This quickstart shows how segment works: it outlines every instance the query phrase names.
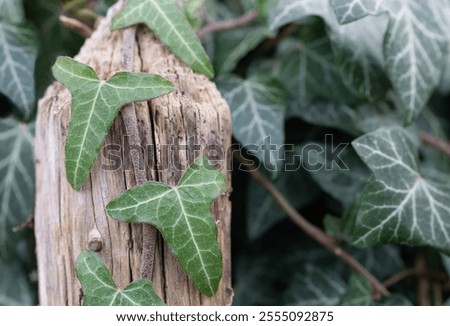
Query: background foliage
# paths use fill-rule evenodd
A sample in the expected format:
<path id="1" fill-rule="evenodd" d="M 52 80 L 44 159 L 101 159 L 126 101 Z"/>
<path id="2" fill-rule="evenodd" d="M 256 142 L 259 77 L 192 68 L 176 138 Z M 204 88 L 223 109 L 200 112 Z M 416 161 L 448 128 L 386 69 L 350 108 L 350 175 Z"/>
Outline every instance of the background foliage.
<path id="1" fill-rule="evenodd" d="M 233 20 L 256 10 L 260 15 L 238 27 L 206 35 L 201 39 L 215 69 L 215 81 L 232 110 L 234 140 L 242 145 L 267 144 L 267 136 L 278 147 L 288 144 L 284 157 L 258 150 L 247 153 L 266 165 L 262 171 L 290 202 L 311 222 L 333 236 L 392 292 L 390 296 L 375 301 L 367 281 L 293 225 L 267 192 L 235 163 L 233 175 L 233 273 L 236 305 L 272 304 L 329 305 L 373 305 L 450 304 L 449 259 L 446 255 L 450 253 L 450 166 L 448 156 L 423 145 L 420 135 L 425 132 L 444 139 L 450 137 L 448 111 L 450 84 L 449 25 L 450 5 L 447 0 L 428 1 L 424 0 L 191 0 L 179 2 L 192 26 L 198 30 L 210 21 Z M 36 103 L 52 80 L 50 69 L 58 55 L 75 55 L 84 39 L 60 25 L 58 15 L 63 14 L 93 26 L 97 15 L 103 15 L 112 1 L 102 0 L 38 1 L 26 0 L 20 1 L 0 0 L 0 305 L 36 304 L 36 274 L 32 231 L 23 224 L 32 214 L 34 191 L 33 140 Z M 331 134 L 335 147 L 340 143 L 349 144 L 340 155 L 343 164 L 333 164 L 333 147 L 324 152 L 311 152 L 298 170 L 288 171 L 287 167 L 313 144 L 320 146 L 329 145 Z M 319 163 L 332 168 L 311 171 Z M 424 284 L 429 286 L 429 291 L 422 291 Z"/>

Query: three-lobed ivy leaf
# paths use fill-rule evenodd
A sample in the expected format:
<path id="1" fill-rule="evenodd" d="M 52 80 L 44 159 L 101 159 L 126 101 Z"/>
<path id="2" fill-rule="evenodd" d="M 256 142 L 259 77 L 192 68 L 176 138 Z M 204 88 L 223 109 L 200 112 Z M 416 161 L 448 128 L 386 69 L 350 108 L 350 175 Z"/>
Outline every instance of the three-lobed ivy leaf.
<path id="1" fill-rule="evenodd" d="M 277 172 L 279 160 L 277 153 L 272 147 L 275 145 L 277 149 L 284 144 L 284 117 L 286 109 L 286 105 L 284 93 L 282 87 L 272 78 L 261 75 L 257 75 L 244 79 L 234 75 L 227 75 L 218 80 L 217 85 L 230 107 L 231 111 L 233 127 L 233 135 L 242 145 L 250 150 L 255 154 L 263 161 L 267 169 Z"/>
<path id="2" fill-rule="evenodd" d="M 82 186 L 95 161 L 101 145 L 112 123 L 120 110 L 125 104 L 137 101 L 147 100 L 173 91 L 173 87 L 171 83 L 159 76 L 145 73 L 133 73 L 121 72 L 117 73 L 107 81 L 100 80 L 94 70 L 90 67 L 67 57 L 59 57 L 53 67 L 53 73 L 56 79 L 67 87 L 72 95 L 72 107 L 70 125 L 65 149 L 66 157 L 66 171 L 69 182 L 75 190 L 79 190 Z"/>
<path id="3" fill-rule="evenodd" d="M 98 255 L 84 250 L 78 257 L 76 263 L 76 270 L 77 276 L 82 285 L 84 298 L 84 305 L 91 306 L 160 306 L 164 304 L 155 292 L 151 281 L 145 279 L 141 279 L 133 282 L 123 289 L 118 289 L 112 277 L 110 272 Z"/>
<path id="4" fill-rule="evenodd" d="M 24 24 L 12 24 L 4 20 L 0 20 L 0 92 L 4 94 L 14 103 L 18 110 L 21 117 L 25 120 L 29 119 L 32 115 L 34 111 L 35 94 L 34 71 L 35 63 L 37 56 L 37 39 L 35 31 L 30 25 Z"/>
<path id="5" fill-rule="evenodd" d="M 226 180 L 223 174 L 210 166 L 206 158 L 200 156 L 185 172 L 175 188 L 159 182 L 148 182 L 127 191 L 107 205 L 107 212 L 112 217 L 125 222 L 141 222 L 153 224 L 161 233 L 183 268 L 191 278 L 193 283 L 201 293 L 211 296 L 216 292 L 222 275 L 222 259 L 217 240 L 217 229 L 210 210 L 213 199 L 226 188 Z"/>
<path id="6" fill-rule="evenodd" d="M 388 73 L 394 87 L 408 111 L 405 121 L 408 125 L 416 118 L 425 106 L 434 89 L 439 83 L 446 53 L 448 46 L 448 39 L 446 35 L 448 28 L 448 11 L 444 9 L 449 6 L 440 0 L 433 1 L 421 0 L 397 0 L 393 1 L 373 0 L 332 0 L 331 2 L 340 23 L 348 23 L 369 15 L 378 15 L 387 11 L 390 18 L 389 28 L 385 36 L 384 47 L 384 57 Z"/>
<path id="7" fill-rule="evenodd" d="M 113 18 L 112 29 L 115 30 L 140 23 L 144 23 L 170 48 L 172 52 L 189 65 L 196 71 L 202 73 L 210 78 L 214 77 L 214 71 L 207 55 L 193 29 L 183 13 L 177 6 L 175 0 L 129 0 L 124 8 Z"/>
<path id="8" fill-rule="evenodd" d="M 412 141 L 403 129 L 396 127 L 393 128 L 382 128 L 372 133 L 363 136 L 352 142 L 353 146 L 362 159 L 372 171 L 374 176 L 365 188 L 362 194 L 359 211 L 354 224 L 353 239 L 354 244 L 360 247 L 365 247 L 388 243 L 400 243 L 412 245 L 428 245 L 450 253 L 450 187 L 445 180 L 436 180 L 420 173 L 417 152 Z"/>
<path id="9" fill-rule="evenodd" d="M 22 124 L 12 118 L 0 119 L 0 153 L 0 203 L 0 257 L 7 258 L 15 248 L 17 236 L 12 229 L 16 226 L 24 222 L 27 217 L 33 212 L 34 204 L 34 124 Z"/>

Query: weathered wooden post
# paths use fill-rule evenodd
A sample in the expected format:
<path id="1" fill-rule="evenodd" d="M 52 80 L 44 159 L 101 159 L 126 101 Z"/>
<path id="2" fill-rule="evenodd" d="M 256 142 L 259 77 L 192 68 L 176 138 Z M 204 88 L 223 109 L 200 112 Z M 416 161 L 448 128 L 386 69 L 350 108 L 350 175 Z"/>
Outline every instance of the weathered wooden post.
<path id="1" fill-rule="evenodd" d="M 230 190 L 230 158 L 227 152 L 231 141 L 231 132 L 229 108 L 212 82 L 205 77 L 195 73 L 171 53 L 147 28 L 138 27 L 134 52 L 134 71 L 158 74 L 171 81 L 175 87 L 175 92 L 147 102 L 141 102 L 134 105 L 140 133 L 141 147 L 129 148 L 122 118 L 118 117 L 112 127 L 103 148 L 86 183 L 80 192 L 74 191 L 67 182 L 64 165 L 64 147 L 70 115 L 70 92 L 58 82 L 51 85 L 39 103 L 36 137 L 36 159 L 37 191 L 35 219 L 39 281 L 39 299 L 41 305 L 79 305 L 82 299 L 81 287 L 76 277 L 74 263 L 81 250 L 91 249 L 98 252 L 109 268 L 118 286 L 122 287 L 139 278 L 143 240 L 143 225 L 123 223 L 106 216 L 105 205 L 124 191 L 137 184 L 129 156 L 130 151 L 139 151 L 139 155 L 144 155 L 145 171 L 148 180 L 156 180 L 175 185 L 188 165 L 199 155 L 206 155 L 211 159 L 221 163 L 221 169 L 227 177 Z M 226 305 L 231 303 L 230 210 L 229 192 L 214 201 L 212 212 L 217 221 L 219 242 L 223 257 L 223 276 L 217 293 L 211 298 L 202 295 L 197 291 L 158 234 L 154 256 L 153 283 L 157 292 L 168 305 Z M 102 79 L 108 78 L 115 72 L 122 70 L 122 45 L 123 31 L 110 32 L 111 17 L 118 11 L 115 5 L 82 48 L 75 59 L 93 67 Z M 204 149 L 214 149 L 207 153 Z"/>

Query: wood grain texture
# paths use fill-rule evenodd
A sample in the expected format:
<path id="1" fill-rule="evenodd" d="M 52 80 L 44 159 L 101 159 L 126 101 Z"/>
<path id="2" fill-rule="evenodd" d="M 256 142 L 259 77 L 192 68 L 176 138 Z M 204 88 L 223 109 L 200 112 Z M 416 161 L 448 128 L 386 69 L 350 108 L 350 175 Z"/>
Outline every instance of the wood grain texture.
<path id="1" fill-rule="evenodd" d="M 105 209 L 106 204 L 127 189 L 136 185 L 129 151 L 138 151 L 144 158 L 144 168 L 149 180 L 156 180 L 175 185 L 188 165 L 199 155 L 207 155 L 227 175 L 229 190 L 213 202 L 212 213 L 217 221 L 219 242 L 223 257 L 223 276 L 217 294 L 210 298 L 198 293 L 160 236 L 155 249 L 153 279 L 155 289 L 168 305 L 228 305 L 232 302 L 230 240 L 230 225 L 231 207 L 229 196 L 231 189 L 229 148 L 231 141 L 231 126 L 229 108 L 212 82 L 205 77 L 195 73 L 177 58 L 146 28 L 138 27 L 134 56 L 134 71 L 160 74 L 174 84 L 175 92 L 147 102 L 140 102 L 135 104 L 142 146 L 138 148 L 129 148 L 122 120 L 119 116 L 113 125 L 90 175 L 80 192 L 74 191 L 67 182 L 64 165 L 64 147 L 70 116 L 70 92 L 58 82 L 51 85 L 39 102 L 36 138 L 36 176 L 37 188 L 35 218 L 39 281 L 39 299 L 41 305 L 78 305 L 82 303 L 82 290 L 75 274 L 75 261 L 80 252 L 87 249 L 92 234 L 100 234 L 102 243 L 99 254 L 111 271 L 117 286 L 122 287 L 139 278 L 142 247 L 142 225 L 122 223 L 107 216 Z M 97 29 L 86 42 L 75 59 L 92 66 L 103 80 L 122 69 L 122 31 L 110 32 L 111 17 L 118 11 L 116 5 L 100 23 Z"/>

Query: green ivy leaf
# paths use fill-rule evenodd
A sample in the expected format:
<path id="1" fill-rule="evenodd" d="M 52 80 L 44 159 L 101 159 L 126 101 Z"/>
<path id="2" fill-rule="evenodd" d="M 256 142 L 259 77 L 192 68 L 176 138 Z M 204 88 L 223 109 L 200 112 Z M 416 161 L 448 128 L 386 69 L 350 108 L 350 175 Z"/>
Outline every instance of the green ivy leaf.
<path id="1" fill-rule="evenodd" d="M 286 73 L 282 80 L 288 79 L 286 83 L 287 87 L 302 106 L 308 105 L 310 100 L 317 97 L 322 98 L 328 98 L 348 104 L 367 100 L 371 101 L 383 95 L 389 87 L 381 67 L 383 63 L 382 52 L 382 37 L 387 26 L 387 19 L 371 19 L 344 26 L 339 25 L 328 0 L 280 0 L 271 11 L 269 17 L 270 28 L 274 30 L 288 23 L 298 22 L 303 24 L 301 42 L 297 45 L 298 51 L 294 52 L 299 57 L 295 59 L 294 53 L 290 55 L 286 64 Z M 320 30 L 314 25 L 316 16 L 321 17 L 326 24 L 326 38 L 323 34 L 310 38 Z M 299 72 L 292 75 L 292 71 Z"/>
<path id="2" fill-rule="evenodd" d="M 408 111 L 405 121 L 408 125 L 418 116 L 428 101 L 434 89 L 438 85 L 444 65 L 444 59 L 449 44 L 446 35 L 448 28 L 448 14 L 445 9 L 449 5 L 440 0 L 433 1 L 421 0 L 387 1 L 375 0 L 332 0 L 333 7 L 340 23 L 347 23 L 369 15 L 378 15 L 385 12 L 389 14 L 390 22 L 384 43 L 384 54 L 387 70 L 394 87 Z"/>
<path id="3" fill-rule="evenodd" d="M 360 274 L 353 273 L 350 278 L 348 288 L 346 293 L 342 299 L 340 303 L 341 306 L 369 306 L 373 305 L 372 298 L 372 288 L 370 284 L 366 278 Z"/>
<path id="4" fill-rule="evenodd" d="M 184 174 L 176 187 L 172 187 L 158 182 L 151 182 L 143 184 L 127 191 L 107 205 L 107 213 L 113 217 L 125 222 L 142 222 L 152 224 L 160 231 L 183 268 L 188 274 L 199 291 L 205 295 L 212 296 L 217 290 L 222 273 L 222 261 L 220 249 L 217 242 L 217 229 L 210 211 L 212 200 L 222 191 L 226 189 L 226 180 L 224 175 L 210 166 L 206 158 L 200 157 L 192 164 Z"/>
<path id="5" fill-rule="evenodd" d="M 233 135 L 243 146 L 248 148 L 264 162 L 266 167 L 272 171 L 276 171 L 280 160 L 275 150 L 270 150 L 269 145 L 269 140 L 272 145 L 276 145 L 277 149 L 284 144 L 284 116 L 286 109 L 286 105 L 284 93 L 281 87 L 274 79 L 260 75 L 256 75 L 245 80 L 235 75 L 227 75 L 218 80 L 218 87 L 231 109 L 233 128 Z"/>
<path id="6" fill-rule="evenodd" d="M 311 306 L 330 306 L 337 305 L 344 294 L 346 290 L 346 285 L 339 274 L 331 268 L 324 269 L 312 263 L 306 263 L 297 273 L 292 281 L 286 294 L 287 296 L 287 301 L 290 305 Z"/>
<path id="7" fill-rule="evenodd" d="M 22 0 L 0 0 L 0 20 L 3 20 L 9 22 L 7 23 L 19 24 L 23 22 L 24 22 L 25 18 L 23 4 Z"/>
<path id="8" fill-rule="evenodd" d="M 341 144 L 310 143 L 302 147 L 304 155 L 304 163 L 312 178 L 321 188 L 325 192 L 340 202 L 344 208 L 348 208 L 354 201 L 366 183 L 370 176 L 370 172 L 356 154 L 350 149 L 346 147 L 342 147 Z"/>
<path id="9" fill-rule="evenodd" d="M 31 26 L 25 24 L 15 25 L 10 24 L 4 21 L 0 20 L 0 92 L 7 96 L 17 107 L 22 118 L 26 120 L 30 118 L 34 111 L 35 93 L 34 74 L 34 70 L 37 53 L 37 39 L 34 30 Z"/>
<path id="10" fill-rule="evenodd" d="M 118 72 L 107 81 L 100 80 L 92 68 L 67 57 L 59 57 L 53 67 L 53 73 L 56 79 L 67 87 L 72 95 L 72 109 L 71 118 L 65 151 L 66 155 L 66 164 L 67 178 L 74 189 L 79 190 L 82 186 L 95 161 L 101 145 L 112 123 L 123 106 L 128 103 L 146 100 L 171 92 L 173 88 L 171 83 L 159 76 L 150 74 Z"/>
<path id="11" fill-rule="evenodd" d="M 146 24 L 172 51 L 176 55 L 182 60 L 192 67 L 196 71 L 202 73 L 210 78 L 214 77 L 214 71 L 207 55 L 193 29 L 183 13 L 177 6 L 175 0 L 129 0 L 124 8 L 113 18 L 112 29 L 115 30 L 127 27 L 135 24 L 142 23 Z"/>
<path id="12" fill-rule="evenodd" d="M 399 294 L 392 294 L 387 297 L 383 298 L 380 302 L 377 302 L 377 306 L 413 306 L 412 302 L 407 298 L 403 295 Z"/>
<path id="13" fill-rule="evenodd" d="M 428 245 L 450 253 L 450 209 L 448 205 L 450 201 L 450 186 L 442 180 L 434 180 L 420 173 L 416 149 L 405 131 L 399 128 L 384 128 L 363 136 L 351 143 L 357 152 L 375 175 L 363 191 L 359 212 L 356 218 L 353 239 L 354 244 L 360 247 L 364 247 L 387 243 L 402 243 L 412 245 Z"/>
<path id="14" fill-rule="evenodd" d="M 383 11 L 384 5 L 384 0 L 330 0 L 339 22 L 341 24 L 349 23 L 362 18 L 368 15 L 377 15 Z"/>
<path id="15" fill-rule="evenodd" d="M 0 306 L 8 306 L 31 305 L 34 303 L 33 294 L 30 288 L 27 274 L 26 274 L 22 265 L 16 261 L 6 262 L 0 260 Z"/>
<path id="16" fill-rule="evenodd" d="M 333 99 L 337 101 L 342 101 L 342 99 L 353 99 L 359 97 L 352 77 L 344 73 L 339 62 L 335 60 L 330 42 L 326 36 L 324 36 L 313 40 L 304 41 L 297 41 L 288 47 L 289 54 L 285 57 L 281 65 L 280 72 L 280 79 L 292 97 L 300 107 L 296 110 L 301 110 L 315 100 L 322 99 Z"/>
<path id="17" fill-rule="evenodd" d="M 34 204 L 34 123 L 29 125 L 23 124 L 11 118 L 0 119 L 0 163 L 0 175 L 2 176 L 0 180 L 0 257 L 7 258 L 15 247 L 17 236 L 12 230 L 12 228 L 24 222 L 29 215 L 33 213 Z"/>
<path id="18" fill-rule="evenodd" d="M 229 73 L 235 68 L 239 61 L 266 38 L 273 35 L 266 26 L 247 26 L 232 30 L 222 32 L 215 34 L 215 66 L 218 73 Z"/>
<path id="19" fill-rule="evenodd" d="M 326 127 L 338 129 L 352 135 L 358 135 L 361 133 L 355 125 L 357 121 L 357 111 L 354 109 L 344 104 L 340 104 L 333 102 L 318 101 L 310 105 L 306 105 L 302 107 L 295 106 L 288 111 L 289 116 L 298 117 L 311 124 Z"/>
<path id="20" fill-rule="evenodd" d="M 274 186 L 282 193 L 289 202 L 294 203 L 297 209 L 301 209 L 313 201 L 319 193 L 318 188 L 308 174 L 302 167 L 300 156 L 294 156 L 294 152 L 286 152 L 286 158 L 278 176 L 273 182 Z M 247 206 L 247 232 L 250 239 L 255 239 L 261 236 L 278 222 L 285 218 L 286 214 L 275 201 L 271 195 L 252 178 L 249 181 L 248 189 L 252 190 L 248 193 Z"/>
<path id="21" fill-rule="evenodd" d="M 163 301 L 158 297 L 153 288 L 151 281 L 145 279 L 141 279 L 133 282 L 123 289 L 118 289 L 112 277 L 110 272 L 97 254 L 87 251 L 83 251 L 78 257 L 76 263 L 76 270 L 77 276 L 83 288 L 84 301 L 84 305 L 91 306 L 159 306 L 164 305 Z"/>

